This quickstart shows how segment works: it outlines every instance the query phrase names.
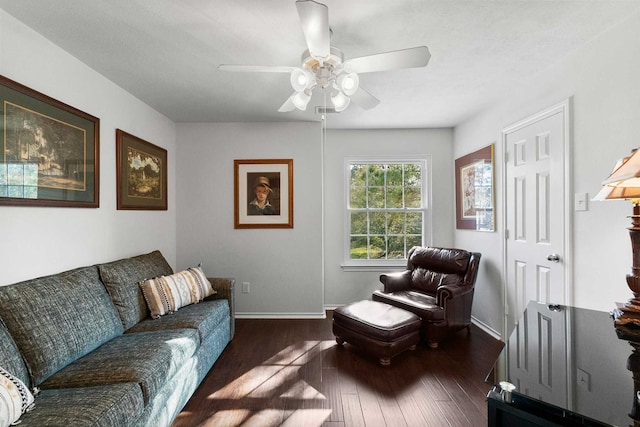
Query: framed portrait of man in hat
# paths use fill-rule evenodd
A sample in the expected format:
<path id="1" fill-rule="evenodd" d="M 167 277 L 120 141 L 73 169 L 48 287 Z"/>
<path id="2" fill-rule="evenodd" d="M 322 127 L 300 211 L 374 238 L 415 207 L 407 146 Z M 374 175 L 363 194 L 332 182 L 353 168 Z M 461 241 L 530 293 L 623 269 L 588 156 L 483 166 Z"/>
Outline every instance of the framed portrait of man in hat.
<path id="1" fill-rule="evenodd" d="M 258 160 L 234 160 L 234 186 L 235 190 L 234 228 L 293 228 L 293 159 L 262 159 Z"/>

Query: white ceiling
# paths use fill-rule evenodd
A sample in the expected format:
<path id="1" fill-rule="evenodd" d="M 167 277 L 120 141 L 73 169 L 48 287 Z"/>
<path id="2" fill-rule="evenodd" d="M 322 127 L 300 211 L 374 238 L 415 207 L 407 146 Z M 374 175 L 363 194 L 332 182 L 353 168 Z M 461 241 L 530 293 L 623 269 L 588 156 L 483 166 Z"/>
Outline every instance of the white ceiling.
<path id="1" fill-rule="evenodd" d="M 322 92 L 314 96 L 306 112 L 277 113 L 278 109 L 292 92 L 287 73 L 233 73 L 216 70 L 219 64 L 281 65 L 298 66 L 306 45 L 293 0 L 0 0 L 1 8 L 171 119 L 178 122 L 320 121 L 313 105 L 323 105 Z M 366 111 L 353 104 L 342 113 L 328 115 L 326 126 L 336 128 L 360 128 L 451 127 L 472 116 L 520 82 L 540 71 L 640 10 L 639 0 L 321 0 L 329 9 L 329 21 L 333 31 L 332 44 L 344 51 L 345 59 L 424 45 L 429 47 L 432 56 L 428 67 L 360 75 L 360 85 L 382 101 L 376 108 Z"/>

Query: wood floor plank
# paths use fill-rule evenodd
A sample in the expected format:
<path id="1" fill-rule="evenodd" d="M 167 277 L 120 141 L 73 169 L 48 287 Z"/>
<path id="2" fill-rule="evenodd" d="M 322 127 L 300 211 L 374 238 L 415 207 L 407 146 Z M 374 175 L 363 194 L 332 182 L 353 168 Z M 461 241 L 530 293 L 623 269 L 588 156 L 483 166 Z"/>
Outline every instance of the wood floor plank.
<path id="1" fill-rule="evenodd" d="M 346 426 L 359 427 L 365 427 L 366 425 L 364 419 L 359 397 L 356 393 L 342 393 L 342 404 L 344 416 L 344 422 Z"/>
<path id="2" fill-rule="evenodd" d="M 474 326 L 471 333 L 461 332 L 452 339 L 442 342 L 436 351 L 421 343 L 416 351 L 406 352 L 392 359 L 391 367 L 381 367 L 376 360 L 351 345 L 337 346 L 331 331 L 331 311 L 325 319 L 237 319 L 236 334 L 171 427 L 238 426 L 344 427 L 361 426 L 369 427 L 434 426 L 486 426 L 486 394 L 492 385 L 483 382 L 502 347 L 501 343 Z"/>

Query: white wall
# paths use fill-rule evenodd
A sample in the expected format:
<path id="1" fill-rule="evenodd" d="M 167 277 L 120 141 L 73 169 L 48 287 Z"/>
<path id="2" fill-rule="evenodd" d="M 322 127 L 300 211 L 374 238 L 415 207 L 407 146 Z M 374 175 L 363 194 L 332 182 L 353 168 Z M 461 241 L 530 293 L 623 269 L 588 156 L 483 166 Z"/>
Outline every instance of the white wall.
<path id="1" fill-rule="evenodd" d="M 455 128 L 455 153 L 456 158 L 497 140 L 496 159 L 502 159 L 503 151 L 500 142 L 500 131 L 507 126 L 572 96 L 573 109 L 572 184 L 574 193 L 588 193 L 591 198 L 599 191 L 602 182 L 608 175 L 616 160 L 630 153 L 631 149 L 640 146 L 640 14 L 635 14 L 620 25 L 529 81 L 523 81 L 519 87 L 504 96 L 508 99 Z M 573 301 L 567 302 L 580 307 L 609 311 L 614 308 L 616 301 L 626 301 L 631 295 L 624 278 L 631 268 L 631 249 L 627 228 L 631 222 L 625 217 L 633 212 L 630 202 L 617 201 L 613 202 L 589 202 L 587 212 L 572 212 L 573 234 Z M 502 332 L 502 249 L 503 233 L 500 229 L 495 233 L 480 233 L 460 230 L 455 232 L 455 245 L 462 247 L 473 247 L 483 253 L 484 265 L 480 270 L 473 312 L 475 318 L 496 331 Z M 502 171 L 502 163 L 496 161 L 497 195 L 501 195 L 502 187 L 499 181 Z M 499 225 L 503 220 L 501 201 L 498 197 L 497 209 Z"/>
<path id="2" fill-rule="evenodd" d="M 97 73 L 0 9 L 0 74 L 94 116 L 100 118 L 100 207 L 95 209 L 0 206 L 0 286 L 85 265 L 108 261 L 157 249 L 161 250 L 171 265 L 175 267 L 175 128 L 172 122 Z M 157 212 L 147 211 L 116 211 L 115 132 L 117 127 L 168 150 L 169 172 L 168 194 L 169 210 Z"/>
<path id="3" fill-rule="evenodd" d="M 322 174 L 321 167 L 321 128 L 319 123 L 226 123 L 222 124 L 177 124 L 178 166 L 180 172 L 177 183 L 177 243 L 178 265 L 182 268 L 202 260 L 204 271 L 210 276 L 236 278 L 236 308 L 239 316 L 252 317 L 324 317 L 321 259 L 322 224 L 321 213 Z M 293 159 L 294 185 L 294 229 L 234 229 L 234 163 L 235 159 Z M 241 293 L 242 282 L 250 282 L 250 293 Z"/>
<path id="4" fill-rule="evenodd" d="M 344 272 L 340 265 L 344 262 L 344 236 L 345 230 L 344 207 L 345 198 L 344 171 L 345 158 L 351 156 L 431 156 L 432 206 L 432 223 L 433 227 L 432 244 L 439 246 L 450 247 L 453 241 L 454 214 L 453 209 L 453 170 L 452 143 L 453 133 L 451 129 L 404 129 L 400 130 L 328 130 L 326 140 L 324 173 L 325 209 L 325 306 L 333 307 L 364 299 L 370 299 L 373 290 L 382 288 L 378 278 L 382 271 Z"/>

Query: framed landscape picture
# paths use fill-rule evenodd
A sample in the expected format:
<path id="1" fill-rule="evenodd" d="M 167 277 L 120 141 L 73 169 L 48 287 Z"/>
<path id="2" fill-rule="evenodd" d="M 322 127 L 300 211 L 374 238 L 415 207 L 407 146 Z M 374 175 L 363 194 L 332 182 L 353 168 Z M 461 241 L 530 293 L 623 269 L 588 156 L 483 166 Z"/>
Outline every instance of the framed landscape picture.
<path id="1" fill-rule="evenodd" d="M 117 128 L 116 133 L 116 142 L 117 210 L 167 210 L 167 151 L 162 148 Z"/>
<path id="2" fill-rule="evenodd" d="M 456 229 L 468 229 L 480 231 L 495 231 L 494 192 L 494 143 L 484 148 L 455 160 L 456 209 Z"/>
<path id="3" fill-rule="evenodd" d="M 234 228 L 293 228 L 293 159 L 266 159 L 261 160 L 234 160 Z"/>
<path id="4" fill-rule="evenodd" d="M 2 137 L 2 154 L 0 158 L 0 205 L 74 207 L 99 208 L 99 119 L 0 75 L 0 98 Z"/>

